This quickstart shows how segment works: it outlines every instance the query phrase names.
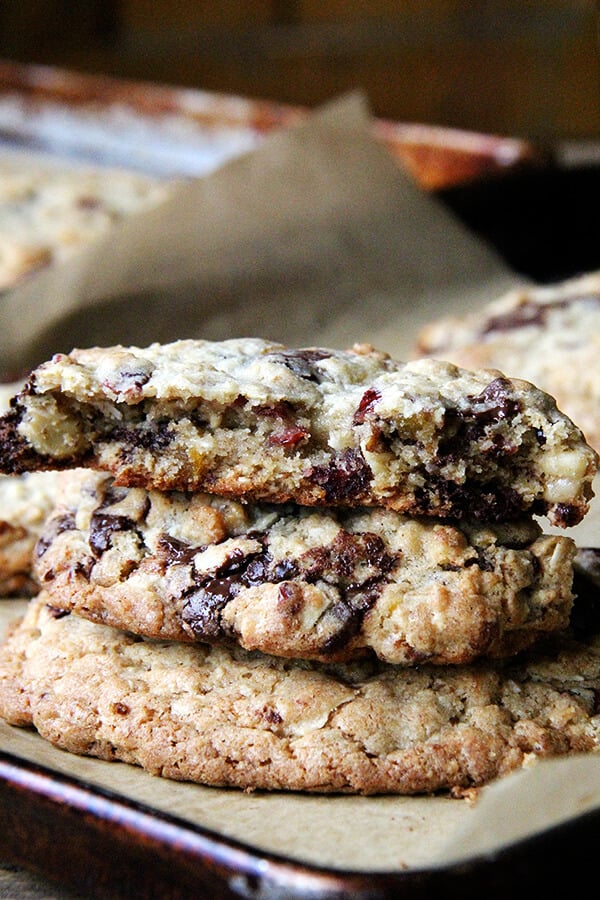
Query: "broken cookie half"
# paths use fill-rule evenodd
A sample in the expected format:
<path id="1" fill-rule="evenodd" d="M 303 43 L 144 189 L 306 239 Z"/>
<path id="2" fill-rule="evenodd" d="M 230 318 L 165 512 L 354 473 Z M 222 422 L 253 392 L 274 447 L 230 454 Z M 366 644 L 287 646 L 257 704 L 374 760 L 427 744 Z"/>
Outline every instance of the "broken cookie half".
<path id="1" fill-rule="evenodd" d="M 249 501 L 288 502 L 313 506 L 379 506 L 409 514 L 505 523 L 528 514 L 547 515 L 551 523 L 564 528 L 578 523 L 588 510 L 598 458 L 577 426 L 558 409 L 553 398 L 528 382 L 510 379 L 498 371 L 469 371 L 444 362 L 422 360 L 404 364 L 361 344 L 350 351 L 317 348 L 291 349 L 256 338 L 217 342 L 187 340 L 144 348 L 96 348 L 58 355 L 36 369 L 0 423 L 0 471 L 8 473 L 89 465 L 112 473 L 117 484 L 161 490 L 204 491 Z"/>

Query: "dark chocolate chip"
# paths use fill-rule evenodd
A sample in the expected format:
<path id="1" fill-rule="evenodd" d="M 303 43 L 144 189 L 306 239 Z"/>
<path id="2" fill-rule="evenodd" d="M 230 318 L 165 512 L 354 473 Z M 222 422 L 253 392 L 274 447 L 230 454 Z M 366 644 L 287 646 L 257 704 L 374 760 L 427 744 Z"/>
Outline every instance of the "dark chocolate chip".
<path id="1" fill-rule="evenodd" d="M 96 559 L 90 556 L 87 556 L 77 561 L 73 569 L 75 575 L 79 575 L 88 580 L 89 580 L 92 571 L 96 563 Z"/>
<path id="2" fill-rule="evenodd" d="M 46 608 L 49 614 L 55 619 L 60 619 L 70 615 L 70 611 L 48 604 L 46 604 Z"/>
<path id="3" fill-rule="evenodd" d="M 196 636 L 208 640 L 218 638 L 222 635 L 221 612 L 230 600 L 238 593 L 242 586 L 239 579 L 223 578 L 218 579 L 212 578 L 202 587 L 192 592 L 187 598 L 182 611 L 183 621 L 188 624 Z"/>
<path id="4" fill-rule="evenodd" d="M 76 528 L 75 516 L 71 513 L 53 517 L 47 523 L 42 534 L 38 540 L 35 549 L 35 556 L 39 559 L 46 553 L 49 547 L 58 535 L 66 531 L 73 530 Z"/>
<path id="5" fill-rule="evenodd" d="M 560 503 L 555 506 L 553 512 L 554 518 L 553 520 L 556 525 L 566 528 L 576 526 L 581 520 L 582 514 L 580 508 L 574 505 Z"/>
<path id="6" fill-rule="evenodd" d="M 429 514 L 436 511 L 439 505 L 444 512 L 458 519 L 472 518 L 477 521 L 485 521 L 499 523 L 517 519 L 523 511 L 524 503 L 523 498 L 516 490 L 491 483 L 471 483 L 461 484 L 430 475 L 428 488 L 414 492 L 419 513 Z M 542 514 L 543 509 L 535 510 Z"/>
<path id="7" fill-rule="evenodd" d="M 273 707 L 265 706 L 263 709 L 263 717 L 269 724 L 278 725 L 282 724 L 284 720 L 280 713 Z"/>
<path id="8" fill-rule="evenodd" d="M 521 411 L 521 403 L 511 396 L 512 390 L 511 384 L 505 377 L 498 377 L 488 384 L 484 390 L 477 396 L 467 398 L 473 408 L 466 413 L 462 412 L 463 417 L 470 415 L 479 420 L 484 420 L 488 422 L 496 422 L 500 420 L 511 419 Z"/>
<path id="9" fill-rule="evenodd" d="M 437 460 L 443 462 L 459 461 L 469 454 L 471 443 L 481 442 L 482 437 L 486 438 L 486 455 L 493 459 L 498 459 L 512 455 L 518 451 L 518 447 L 494 431 L 494 426 L 503 421 L 512 418 L 521 411 L 521 403 L 510 396 L 511 386 L 507 379 L 500 377 L 491 382 L 479 395 L 467 398 L 469 406 L 461 409 L 455 408 L 447 409 L 445 415 L 445 437 L 440 441 L 437 452 Z"/>
<path id="10" fill-rule="evenodd" d="M 67 468 L 83 460 L 83 454 L 76 457 L 72 456 L 67 460 L 58 460 L 44 454 L 37 453 L 18 430 L 24 413 L 24 409 L 19 402 L 14 402 L 13 407 L 0 418 L 0 472 L 11 475 L 21 474 L 30 471 Z"/>
<path id="11" fill-rule="evenodd" d="M 360 630 L 366 609 L 356 608 L 341 600 L 329 610 L 329 616 L 335 620 L 337 624 L 336 630 L 324 641 L 320 648 L 322 653 L 327 656 L 331 656 L 342 650 Z"/>
<path id="12" fill-rule="evenodd" d="M 244 573 L 244 583 L 248 586 L 269 582 L 276 583 L 295 578 L 299 572 L 299 568 L 298 564 L 295 560 L 289 559 L 280 560 L 276 564 L 268 551 L 250 561 Z"/>
<path id="13" fill-rule="evenodd" d="M 190 564 L 193 560 L 195 556 L 205 548 L 201 546 L 194 546 L 173 537 L 165 533 L 160 535 L 157 542 L 157 547 L 158 553 L 162 561 L 166 565 L 170 565 L 174 564 L 183 565 Z"/>
<path id="14" fill-rule="evenodd" d="M 171 421 L 167 421 L 153 422 L 147 421 L 141 422 L 135 427 L 118 426 L 106 434 L 105 438 L 122 445 L 122 456 L 133 453 L 140 447 L 151 451 L 158 451 L 166 449 L 173 440 L 174 436 Z"/>
<path id="15" fill-rule="evenodd" d="M 333 455 L 331 461 L 327 464 L 312 467 L 307 474 L 308 480 L 323 488 L 326 503 L 358 502 L 366 497 L 372 477 L 372 472 L 360 450 L 350 449 L 340 454 Z"/>
<path id="16" fill-rule="evenodd" d="M 290 369 L 295 375 L 311 382 L 320 383 L 325 379 L 329 380 L 326 374 L 317 364 L 320 361 L 331 357 L 331 352 L 327 350 L 315 348 L 317 349 L 310 349 L 288 350 L 267 354 L 267 358 L 283 363 L 286 367 Z"/>
<path id="17" fill-rule="evenodd" d="M 122 531 L 135 530 L 135 524 L 131 518 L 121 515 L 112 515 L 96 509 L 91 518 L 89 533 L 89 546 L 98 557 L 112 546 L 112 535 L 116 532 Z"/>

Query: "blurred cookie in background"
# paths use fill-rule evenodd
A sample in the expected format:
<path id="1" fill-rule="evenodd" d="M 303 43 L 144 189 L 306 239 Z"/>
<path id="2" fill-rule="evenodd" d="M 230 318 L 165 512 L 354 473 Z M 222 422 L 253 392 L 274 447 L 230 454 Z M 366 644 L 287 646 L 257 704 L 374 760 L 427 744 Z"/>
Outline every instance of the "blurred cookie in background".
<path id="1" fill-rule="evenodd" d="M 443 317 L 427 324 L 418 334 L 414 355 L 421 357 L 434 357 L 474 369 L 485 368 L 499 369 L 509 376 L 527 380 L 554 396 L 560 409 L 570 417 L 584 432 L 587 439 L 596 449 L 600 449 L 600 272 L 593 272 L 561 282 L 513 290 L 467 316 L 461 317 Z"/>

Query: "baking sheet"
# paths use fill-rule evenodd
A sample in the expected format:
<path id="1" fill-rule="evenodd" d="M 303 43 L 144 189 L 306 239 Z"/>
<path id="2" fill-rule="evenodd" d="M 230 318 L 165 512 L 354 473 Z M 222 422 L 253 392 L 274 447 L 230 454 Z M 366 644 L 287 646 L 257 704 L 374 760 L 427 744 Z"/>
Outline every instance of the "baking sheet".
<path id="1" fill-rule="evenodd" d="M 0 305 L 0 356 L 6 373 L 34 364 L 53 352 L 93 343 L 136 342 L 194 336 L 216 339 L 253 333 L 292 344 L 321 344 L 341 347 L 368 340 L 399 357 L 408 355 L 419 326 L 433 315 L 465 310 L 524 280 L 401 171 L 373 137 L 368 109 L 360 95 L 334 102 L 298 126 L 269 136 L 256 151 L 231 161 L 208 177 L 185 183 L 161 208 L 133 217 L 70 261 L 38 274 L 2 298 Z M 311 866 L 327 866 L 342 872 L 403 872 L 434 868 L 473 858 L 477 851 L 490 852 L 600 807 L 600 758 L 543 762 L 483 789 L 476 803 L 442 797 L 317 797 L 295 794 L 250 794 L 161 781 L 129 766 L 75 757 L 54 749 L 32 733 L 1 724 L 0 750 L 85 780 L 257 848 Z M 577 531 L 583 545 L 597 544 L 597 506 Z M 0 609 L 3 624 L 19 608 L 7 601 Z"/>
<path id="2" fill-rule="evenodd" d="M 267 134 L 303 121 L 311 112 L 307 109 L 264 100 L 71 71 L 53 67 L 20 64 L 0 59 L 0 144 L 40 148 L 57 156 L 131 168 L 166 177 L 207 175 L 229 160 L 256 148 Z M 397 163 L 423 187 L 432 190 L 530 168 L 545 167 L 551 156 L 550 151 L 524 139 L 501 135 L 492 135 L 427 124 L 371 119 L 370 131 Z"/>

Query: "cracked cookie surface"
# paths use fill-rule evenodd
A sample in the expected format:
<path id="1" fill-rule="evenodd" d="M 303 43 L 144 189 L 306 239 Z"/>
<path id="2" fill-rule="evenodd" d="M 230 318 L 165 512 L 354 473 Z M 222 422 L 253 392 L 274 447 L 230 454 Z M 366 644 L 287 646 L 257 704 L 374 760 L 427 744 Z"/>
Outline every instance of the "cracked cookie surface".
<path id="1" fill-rule="evenodd" d="M 472 372 L 429 359 L 403 364 L 363 344 L 350 351 L 317 348 L 291 349 L 259 339 L 246 338 L 217 342 L 187 340 L 144 348 L 94 348 L 57 356 L 37 368 L 0 423 L 0 471 L 15 472 L 85 465 L 110 471 L 120 484 L 163 490 L 201 490 L 242 499 L 327 506 L 382 506 L 410 514 L 509 522 L 525 514 L 546 514 L 554 526 L 576 525 L 588 510 L 598 458 L 577 427 L 557 409 L 554 399 L 527 382 L 508 379 L 497 371 Z"/>
<path id="2" fill-rule="evenodd" d="M 453 664 L 468 662 L 482 655 L 497 656 L 515 654 L 547 632 L 567 627 L 572 604 L 574 542 L 565 536 L 545 535 L 534 521 L 492 526 L 410 518 L 389 510 L 367 508 L 319 509 L 289 505 L 245 504 L 201 493 L 168 493 L 116 486 L 109 475 L 91 472 L 69 502 L 64 502 L 48 521 L 36 548 L 34 573 L 54 604 L 96 621 L 149 637 L 187 641 L 236 642 L 248 649 L 282 656 L 326 661 L 351 659 L 372 651 L 386 662 L 412 666 L 426 661 Z"/>
<path id="3" fill-rule="evenodd" d="M 370 662 L 327 666 L 279 659 L 232 648 L 146 641 L 47 606 L 43 595 L 31 602 L 22 623 L 14 627 L 0 650 L 0 715 L 14 725 L 35 727 L 43 738 L 69 752 L 135 764 L 158 776 L 207 784 L 252 789 L 405 794 L 449 790 L 456 793 L 485 784 L 540 757 L 600 750 L 600 647 L 597 641 L 577 644 L 563 636 L 548 652 L 532 653 L 511 664 L 496 662 L 470 666 L 403 668 Z"/>
<path id="4" fill-rule="evenodd" d="M 497 368 L 511 376 L 531 381 L 555 397 L 559 408 L 572 418 L 583 431 L 592 446 L 600 451 L 600 378 L 598 374 L 598 360 L 600 356 L 600 273 L 591 273 L 563 282 L 512 291 L 464 317 L 448 317 L 433 321 L 424 327 L 419 334 L 416 349 L 417 355 L 441 358 L 469 368 Z"/>

